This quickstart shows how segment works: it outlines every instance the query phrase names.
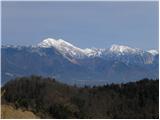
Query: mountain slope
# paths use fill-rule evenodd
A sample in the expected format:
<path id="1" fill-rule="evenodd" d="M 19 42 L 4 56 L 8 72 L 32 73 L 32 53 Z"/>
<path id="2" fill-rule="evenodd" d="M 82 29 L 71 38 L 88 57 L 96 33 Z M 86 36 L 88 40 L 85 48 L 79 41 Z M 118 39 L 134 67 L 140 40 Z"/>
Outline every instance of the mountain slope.
<path id="1" fill-rule="evenodd" d="M 73 84 L 83 85 L 87 84 L 89 85 L 102 84 L 116 82 L 123 82 L 132 81 L 137 79 L 148 78 L 158 78 L 159 53 L 155 50 L 146 51 L 136 48 L 132 48 L 127 46 L 119 45 L 112 45 L 111 48 L 101 49 L 95 49 L 97 48 L 92 49 L 86 48 L 88 49 L 82 49 L 75 46 L 61 39 L 57 40 L 49 38 L 44 40 L 36 46 L 2 46 L 2 84 L 8 80 L 15 77 L 24 76 L 28 76 L 34 74 L 38 75 L 54 77 L 66 83 Z"/>

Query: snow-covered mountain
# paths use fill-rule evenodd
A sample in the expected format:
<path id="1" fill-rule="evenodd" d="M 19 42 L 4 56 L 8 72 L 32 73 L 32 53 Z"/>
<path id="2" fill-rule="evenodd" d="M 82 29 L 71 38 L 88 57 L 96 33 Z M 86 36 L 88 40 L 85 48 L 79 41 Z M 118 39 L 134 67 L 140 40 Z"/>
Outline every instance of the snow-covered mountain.
<path id="1" fill-rule="evenodd" d="M 18 76 L 26 76 L 34 74 L 38 75 L 54 77 L 66 83 L 73 84 L 86 84 L 93 85 L 109 83 L 116 82 L 125 82 L 137 80 L 148 77 L 149 78 L 158 78 L 159 68 L 158 70 L 159 60 L 159 55 L 158 51 L 154 50 L 150 50 L 146 51 L 138 48 L 132 48 L 128 46 L 122 45 L 113 45 L 109 48 L 90 48 L 82 49 L 73 45 L 65 40 L 59 39 L 58 40 L 50 38 L 47 38 L 35 46 L 11 46 L 13 45 L 2 46 L 2 83 L 5 83 L 5 81 Z"/>
<path id="2" fill-rule="evenodd" d="M 69 54 L 71 57 L 75 57 L 79 58 L 84 56 L 85 55 L 83 49 L 81 49 L 77 47 L 76 47 L 68 42 L 65 41 L 61 39 L 56 40 L 51 38 L 48 38 L 44 40 L 40 43 L 37 45 L 40 47 L 48 48 L 53 47 L 55 48 L 64 55 L 68 56 Z"/>
<path id="3" fill-rule="evenodd" d="M 72 44 L 61 39 L 56 40 L 51 38 L 49 38 L 44 40 L 38 44 L 38 47 L 47 48 L 53 47 L 57 49 L 62 54 L 70 59 L 71 58 L 78 59 L 82 59 L 92 57 L 100 57 L 105 59 L 109 59 L 107 58 L 118 60 L 122 62 L 131 63 L 148 64 L 152 64 L 153 61 L 155 56 L 158 54 L 158 51 L 154 50 L 145 51 L 137 48 L 132 48 L 127 46 L 121 45 L 117 45 L 115 44 L 110 47 L 111 48 L 100 49 L 96 48 L 92 49 L 88 48 L 84 49 L 79 48 L 73 45 Z"/>

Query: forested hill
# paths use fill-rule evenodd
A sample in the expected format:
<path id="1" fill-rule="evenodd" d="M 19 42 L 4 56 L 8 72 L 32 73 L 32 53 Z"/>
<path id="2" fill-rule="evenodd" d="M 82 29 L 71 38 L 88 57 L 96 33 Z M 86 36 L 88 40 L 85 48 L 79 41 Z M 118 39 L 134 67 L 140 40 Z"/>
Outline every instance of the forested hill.
<path id="1" fill-rule="evenodd" d="M 1 88 L 3 93 L 2 96 L 2 104 L 10 104 L 15 108 L 19 108 L 31 111 L 36 115 L 41 118 L 107 118 L 159 118 L 159 80 L 154 80 L 144 79 L 136 82 L 132 82 L 124 84 L 113 84 L 101 86 L 79 88 L 75 86 L 70 86 L 60 83 L 53 79 L 48 78 L 44 78 L 37 76 L 33 76 L 29 77 L 18 78 L 7 83 Z"/>

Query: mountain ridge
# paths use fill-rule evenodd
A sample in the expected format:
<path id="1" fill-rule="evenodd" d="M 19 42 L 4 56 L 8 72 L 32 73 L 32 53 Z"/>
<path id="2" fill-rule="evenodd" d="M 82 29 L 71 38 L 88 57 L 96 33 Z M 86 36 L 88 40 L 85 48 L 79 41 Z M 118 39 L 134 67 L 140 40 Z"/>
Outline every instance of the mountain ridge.
<path id="1" fill-rule="evenodd" d="M 64 82 L 69 82 L 69 84 L 102 84 L 114 82 L 123 82 L 134 81 L 135 79 L 152 78 L 158 78 L 158 73 L 159 57 L 159 53 L 154 50 L 148 52 L 137 48 L 133 48 L 126 46 L 118 45 L 114 45 L 110 48 L 102 49 L 96 49 L 98 48 L 90 49 L 91 48 L 83 49 L 79 48 L 61 39 L 57 40 L 53 39 L 45 39 L 42 43 L 35 46 L 2 46 L 2 81 L 8 80 L 12 78 L 19 76 L 26 76 L 34 74 L 36 75 L 53 76 L 60 80 Z"/>
<path id="2" fill-rule="evenodd" d="M 57 40 L 52 38 L 48 38 L 46 39 L 45 39 L 41 42 L 34 46 L 28 45 L 29 46 L 11 45 L 2 45 L 2 48 L 9 47 L 15 48 L 28 47 L 37 48 L 35 47 L 45 48 L 49 48 L 53 47 L 55 48 L 63 54 L 68 54 L 73 57 L 77 58 L 90 57 L 100 57 L 104 55 L 105 54 L 109 53 L 113 53 L 118 55 L 131 54 L 138 54 L 136 53 L 143 54 L 145 52 L 154 56 L 160 53 L 156 50 L 155 49 L 147 50 L 143 50 L 138 48 L 134 48 L 124 45 L 113 44 L 110 48 L 88 48 L 82 49 L 78 47 L 77 47 L 70 43 L 62 39 L 57 39 Z"/>

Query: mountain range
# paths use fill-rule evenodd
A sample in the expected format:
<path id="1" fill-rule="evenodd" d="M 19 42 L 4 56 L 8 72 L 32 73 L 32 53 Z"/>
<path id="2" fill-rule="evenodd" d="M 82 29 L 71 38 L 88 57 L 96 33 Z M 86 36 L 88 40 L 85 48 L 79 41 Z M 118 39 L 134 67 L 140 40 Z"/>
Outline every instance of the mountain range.
<path id="1" fill-rule="evenodd" d="M 148 50 L 148 51 L 137 48 L 132 48 L 127 46 L 121 45 L 113 45 L 109 48 L 99 49 L 101 48 L 90 48 L 82 49 L 73 45 L 65 40 L 59 39 L 58 40 L 50 38 L 47 38 L 38 44 L 34 46 L 21 46 L 7 45 L 3 45 L 1 49 L 2 67 L 2 84 L 7 83 L 5 82 L 16 77 L 35 75 L 39 75 L 44 76 L 53 77 L 65 83 L 71 84 L 84 85 L 100 85 L 108 83 L 119 83 L 124 82 L 133 81 L 145 78 L 150 78 L 154 79 L 159 77 L 159 52 L 155 50 Z"/>

